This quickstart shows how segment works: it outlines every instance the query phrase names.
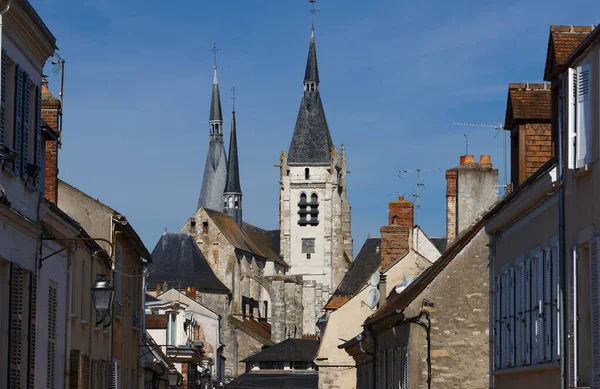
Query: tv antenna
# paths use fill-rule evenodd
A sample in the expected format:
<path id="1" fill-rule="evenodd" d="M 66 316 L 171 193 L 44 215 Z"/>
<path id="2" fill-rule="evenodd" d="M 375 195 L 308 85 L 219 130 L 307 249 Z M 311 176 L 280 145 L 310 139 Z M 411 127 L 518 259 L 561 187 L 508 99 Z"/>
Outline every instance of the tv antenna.
<path id="1" fill-rule="evenodd" d="M 421 192 L 425 185 L 421 178 L 421 172 L 427 172 L 440 171 L 440 168 L 427 168 L 425 169 L 407 169 L 409 170 L 404 169 L 399 171 L 399 176 L 401 179 L 403 174 L 413 173 L 417 173 L 416 193 L 411 196 L 415 199 L 416 216 L 415 225 L 420 226 L 419 222 L 420 210 L 420 204 Z M 416 242 L 418 250 L 418 234 L 417 232 Z"/>
<path id="2" fill-rule="evenodd" d="M 495 134 L 493 135 L 494 139 L 497 137 L 501 130 L 506 130 L 503 124 L 487 124 L 475 123 L 457 122 L 453 122 L 453 125 L 459 126 L 474 127 L 487 128 L 491 128 L 495 130 Z M 504 176 L 504 185 L 498 185 L 506 190 L 508 186 L 507 181 L 507 146 L 506 131 L 504 131 L 503 140 L 503 154 Z"/>
<path id="3" fill-rule="evenodd" d="M 60 73 L 61 75 L 61 80 L 59 96 L 61 104 L 60 113 L 59 111 L 60 121 L 58 131 L 58 144 L 59 148 L 62 148 L 62 114 L 64 107 L 64 90 L 65 68 L 65 61 L 55 50 L 53 58 L 47 61 L 46 64 L 50 64 L 53 65 L 53 73 L 57 75 Z"/>

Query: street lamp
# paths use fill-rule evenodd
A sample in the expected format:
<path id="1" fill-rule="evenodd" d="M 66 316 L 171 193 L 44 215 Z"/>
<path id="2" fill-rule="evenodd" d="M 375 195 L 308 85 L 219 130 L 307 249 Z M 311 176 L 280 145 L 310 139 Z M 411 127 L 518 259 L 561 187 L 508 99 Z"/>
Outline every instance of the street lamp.
<path id="1" fill-rule="evenodd" d="M 98 325 L 104 322 L 107 315 L 110 315 L 110 309 L 111 309 L 114 292 L 109 278 L 105 274 L 100 274 L 96 279 L 92 288 L 91 287 L 92 293 L 93 303 L 96 311 L 100 314 L 101 320 L 97 320 L 96 324 Z"/>
<path id="2" fill-rule="evenodd" d="M 168 382 L 169 386 L 173 387 L 177 386 L 179 378 L 179 373 L 175 367 L 173 366 L 172 365 L 167 374 Z"/>

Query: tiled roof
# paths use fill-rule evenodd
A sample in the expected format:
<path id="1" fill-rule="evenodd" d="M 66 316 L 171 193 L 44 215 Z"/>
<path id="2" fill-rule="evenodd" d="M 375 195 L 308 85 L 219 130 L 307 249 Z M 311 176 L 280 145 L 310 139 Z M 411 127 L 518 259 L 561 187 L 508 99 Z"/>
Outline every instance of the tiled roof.
<path id="1" fill-rule="evenodd" d="M 181 287 L 194 287 L 199 291 L 203 291 L 221 293 L 226 293 L 230 291 L 218 278 L 213 271 L 191 235 L 187 233 L 165 233 L 161 237 L 152 253 L 152 257 L 154 262 L 150 267 L 150 273 L 148 277 L 148 281 L 150 285 L 177 280 L 181 282 Z"/>
<path id="2" fill-rule="evenodd" d="M 265 345 L 271 346 L 275 344 L 272 340 L 270 340 L 271 333 L 263 324 L 256 321 L 255 320 L 245 319 L 243 321 L 237 318 L 232 315 L 229 316 L 229 321 L 232 325 L 262 344 Z"/>
<path id="3" fill-rule="evenodd" d="M 260 361 L 267 362 L 284 362 L 307 361 L 313 361 L 316 355 L 318 346 L 318 341 L 314 339 L 296 339 L 290 338 L 265 349 L 241 361 L 244 362 L 256 362 Z"/>
<path id="4" fill-rule="evenodd" d="M 509 130 L 515 120 L 538 120 L 551 121 L 551 88 L 549 84 L 543 83 L 538 84 L 526 83 L 511 83 L 509 86 L 506 115 L 505 120 L 505 128 Z"/>
<path id="5" fill-rule="evenodd" d="M 235 378 L 231 383 L 225 385 L 225 389 L 237 389 L 260 388 L 271 389 L 275 388 L 298 389 L 317 388 L 318 384 L 318 375 L 316 371 L 303 373 L 293 372 L 276 372 L 270 371 L 267 373 L 260 371 L 256 372 L 252 371 Z"/>
<path id="6" fill-rule="evenodd" d="M 334 310 L 339 308 L 344 305 L 347 301 L 349 301 L 351 297 L 349 296 L 339 296 L 333 295 L 329 300 L 325 306 L 324 309 L 329 310 Z"/>
<path id="7" fill-rule="evenodd" d="M 559 26 L 555 25 L 550 27 L 550 34 L 545 68 L 544 79 L 548 81 L 552 79 L 553 65 L 561 66 L 571 54 L 575 50 L 594 28 L 594 26 Z"/>
<path id="8" fill-rule="evenodd" d="M 283 265 L 288 266 L 286 262 L 281 258 L 271 235 L 276 235 L 278 240 L 278 234 L 273 234 L 273 231 L 266 231 L 250 224 L 244 222 L 242 228 L 228 215 L 220 212 L 205 208 L 206 212 L 226 238 L 235 248 Z"/>

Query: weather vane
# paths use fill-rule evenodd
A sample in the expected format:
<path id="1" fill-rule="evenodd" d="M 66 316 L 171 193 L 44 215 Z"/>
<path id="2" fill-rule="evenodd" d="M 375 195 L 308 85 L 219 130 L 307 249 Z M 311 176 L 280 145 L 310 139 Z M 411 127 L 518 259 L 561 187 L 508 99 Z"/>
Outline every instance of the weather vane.
<path id="1" fill-rule="evenodd" d="M 209 51 L 212 51 L 214 55 L 214 69 L 217 69 L 217 53 L 222 49 L 217 48 L 216 43 L 216 41 L 213 41 L 213 48 Z"/>
<path id="2" fill-rule="evenodd" d="M 235 86 L 233 86 L 232 90 L 231 88 L 232 94 L 232 108 L 233 106 L 232 110 L 235 111 L 235 102 L 236 98 L 235 93 Z"/>
<path id="3" fill-rule="evenodd" d="M 315 4 L 316 0 L 309 0 L 309 1 L 311 4 L 311 9 L 307 12 L 311 13 L 312 17 L 312 29 L 314 32 L 314 25 L 315 13 L 320 11 L 316 9 L 315 8 Z"/>

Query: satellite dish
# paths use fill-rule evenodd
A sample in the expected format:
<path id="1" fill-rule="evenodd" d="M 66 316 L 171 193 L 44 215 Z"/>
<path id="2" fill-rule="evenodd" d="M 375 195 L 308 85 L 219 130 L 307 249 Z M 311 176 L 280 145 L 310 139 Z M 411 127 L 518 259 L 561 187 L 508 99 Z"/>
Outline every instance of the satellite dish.
<path id="1" fill-rule="evenodd" d="M 370 280 L 370 284 L 373 286 L 378 286 L 380 279 L 380 272 L 378 271 L 371 276 Z"/>
<path id="2" fill-rule="evenodd" d="M 377 305 L 379 301 L 380 297 L 380 293 L 378 289 L 372 289 L 369 293 L 368 295 L 367 304 L 371 309 L 374 309 Z"/>

